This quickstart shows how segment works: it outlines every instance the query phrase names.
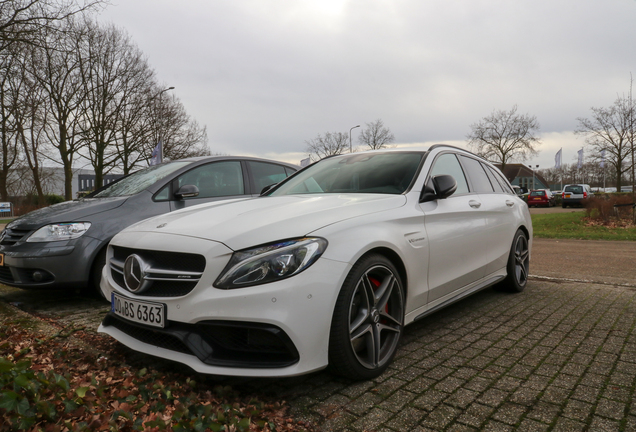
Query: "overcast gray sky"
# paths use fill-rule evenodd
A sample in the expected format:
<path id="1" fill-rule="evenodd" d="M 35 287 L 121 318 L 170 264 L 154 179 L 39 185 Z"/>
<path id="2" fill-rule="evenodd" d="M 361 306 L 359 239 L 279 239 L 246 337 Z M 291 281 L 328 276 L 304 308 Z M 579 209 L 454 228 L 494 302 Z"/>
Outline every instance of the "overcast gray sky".
<path id="1" fill-rule="evenodd" d="M 540 156 L 528 161 L 543 168 L 554 166 L 554 154 L 563 146 L 563 163 L 573 163 L 584 139 L 573 135 L 577 117 L 589 117 L 591 107 L 609 107 L 618 95 L 629 92 L 630 73 L 636 73 L 636 0 L 219 0 L 113 0 L 99 19 L 124 27 L 147 56 L 161 82 L 173 89 L 192 117 L 207 128 L 212 153 L 269 157 L 297 163 L 305 156 L 306 141 L 326 132 L 348 132 L 350 127 L 380 119 L 392 130 L 399 145 L 442 142 L 463 146 L 471 125 L 497 109 L 509 109 L 516 104 L 519 112 L 536 116 L 541 126 Z M 353 129 L 354 144 L 360 129 Z"/>

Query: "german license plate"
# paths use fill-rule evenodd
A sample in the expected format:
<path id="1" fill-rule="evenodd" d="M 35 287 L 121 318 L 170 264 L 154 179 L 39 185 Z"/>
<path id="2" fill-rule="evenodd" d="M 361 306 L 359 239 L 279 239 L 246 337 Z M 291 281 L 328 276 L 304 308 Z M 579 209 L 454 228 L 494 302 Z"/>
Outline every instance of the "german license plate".
<path id="1" fill-rule="evenodd" d="M 131 299 L 113 292 L 111 296 L 111 311 L 115 314 L 128 320 L 155 327 L 164 328 L 166 319 L 166 305 L 161 303 L 150 302 Z"/>

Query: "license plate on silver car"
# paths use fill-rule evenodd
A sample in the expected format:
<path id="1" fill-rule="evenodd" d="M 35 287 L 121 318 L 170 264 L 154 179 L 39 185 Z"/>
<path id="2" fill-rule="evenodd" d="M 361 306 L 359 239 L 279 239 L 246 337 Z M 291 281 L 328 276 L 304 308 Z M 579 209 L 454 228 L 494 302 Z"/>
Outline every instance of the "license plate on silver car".
<path id="1" fill-rule="evenodd" d="M 116 293 L 112 293 L 111 298 L 111 311 L 115 314 L 128 320 L 155 327 L 164 328 L 166 319 L 166 305 L 161 303 L 150 302 L 131 299 L 120 295 Z"/>

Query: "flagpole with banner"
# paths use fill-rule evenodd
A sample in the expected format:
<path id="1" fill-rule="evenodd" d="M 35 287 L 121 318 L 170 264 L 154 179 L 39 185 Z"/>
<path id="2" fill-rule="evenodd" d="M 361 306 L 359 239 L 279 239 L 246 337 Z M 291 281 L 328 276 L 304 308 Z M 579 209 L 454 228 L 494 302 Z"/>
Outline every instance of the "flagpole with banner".
<path id="1" fill-rule="evenodd" d="M 160 140 L 154 149 L 153 149 L 149 163 L 150 166 L 158 165 L 158 164 L 162 163 L 163 156 L 162 143 Z"/>
<path id="2" fill-rule="evenodd" d="M 600 166 L 603 170 L 603 192 L 605 192 L 605 186 L 606 188 L 605 180 L 606 176 L 605 175 L 605 156 L 606 150 L 604 149 L 602 150 L 601 151 L 601 159 Z"/>
<path id="3" fill-rule="evenodd" d="M 583 164 L 583 155 L 584 151 L 582 147 L 578 152 L 578 159 L 577 170 L 577 174 L 579 178 L 579 181 L 581 181 L 580 174 L 580 169 L 582 168 Z"/>
<path id="4" fill-rule="evenodd" d="M 556 153 L 555 158 L 555 168 L 559 170 L 560 178 L 560 182 L 561 188 L 559 189 L 563 190 L 563 183 L 562 179 L 563 175 L 562 174 L 562 162 L 561 164 L 562 158 L 562 148 Z"/>

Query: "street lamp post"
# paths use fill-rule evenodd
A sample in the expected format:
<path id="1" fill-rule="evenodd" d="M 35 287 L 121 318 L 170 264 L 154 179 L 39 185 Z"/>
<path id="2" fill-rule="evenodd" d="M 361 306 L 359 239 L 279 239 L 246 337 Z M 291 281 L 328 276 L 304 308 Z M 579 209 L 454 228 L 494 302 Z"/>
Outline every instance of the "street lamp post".
<path id="1" fill-rule="evenodd" d="M 357 125 L 351 128 L 350 129 L 350 154 L 352 151 L 352 142 L 351 135 L 352 129 L 360 127 L 360 125 Z"/>
<path id="2" fill-rule="evenodd" d="M 535 171 L 532 167 L 532 165 L 529 165 L 529 167 L 532 171 L 533 175 L 532 188 L 533 190 L 536 189 L 535 186 Z M 540 168 L 539 167 L 538 163 L 536 166 L 536 169 Z"/>
<path id="3" fill-rule="evenodd" d="M 164 146 L 163 139 L 163 114 L 162 97 L 163 93 L 176 88 L 172 86 L 167 88 L 160 91 L 158 97 L 159 95 L 159 110 L 160 108 L 159 117 L 160 122 L 159 129 L 159 142 L 160 156 L 159 160 L 163 163 L 163 144 Z"/>

